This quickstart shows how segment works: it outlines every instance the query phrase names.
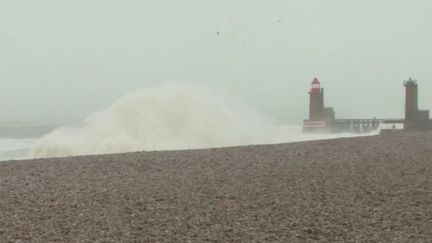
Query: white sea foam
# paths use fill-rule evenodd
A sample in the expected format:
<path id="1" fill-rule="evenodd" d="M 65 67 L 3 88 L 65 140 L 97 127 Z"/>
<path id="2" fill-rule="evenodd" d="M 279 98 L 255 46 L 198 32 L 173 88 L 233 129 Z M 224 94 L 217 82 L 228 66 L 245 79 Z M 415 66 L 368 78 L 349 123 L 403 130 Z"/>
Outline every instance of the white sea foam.
<path id="1" fill-rule="evenodd" d="M 185 149 L 232 146 L 236 145 L 265 144 L 350 136 L 352 134 L 324 135 L 308 135 L 302 134 L 300 126 L 277 126 L 272 119 L 260 114 L 252 109 L 242 106 L 208 90 L 194 86 L 176 83 L 132 92 L 121 98 L 111 107 L 107 110 L 90 115 L 82 126 L 60 128 L 43 137 L 35 143 L 30 152 L 30 157 L 50 157 L 97 154 L 139 151 Z"/>

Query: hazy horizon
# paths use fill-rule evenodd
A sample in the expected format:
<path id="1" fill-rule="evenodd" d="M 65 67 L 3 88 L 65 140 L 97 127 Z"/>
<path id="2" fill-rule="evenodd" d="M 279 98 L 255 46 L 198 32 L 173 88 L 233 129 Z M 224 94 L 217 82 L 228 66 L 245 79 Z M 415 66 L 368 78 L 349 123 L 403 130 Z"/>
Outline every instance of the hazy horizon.
<path id="1" fill-rule="evenodd" d="M 421 109 L 432 109 L 432 96 L 427 95 L 432 88 L 432 71 L 429 66 L 432 61 L 432 30 L 429 25 L 432 21 L 432 2 L 423 0 L 415 1 L 310 1 L 240 1 L 236 0 L 204 1 L 200 0 L 170 1 L 55 1 L 42 0 L 38 1 L 1 1 L 0 6 L 0 123 L 20 121 L 44 124 L 60 124 L 80 122 L 92 112 L 108 108 L 117 100 L 132 91 L 174 81 L 195 84 L 222 92 L 282 122 L 296 122 L 308 117 L 308 91 L 310 82 L 315 76 L 321 80 L 326 92 L 326 105 L 335 108 L 337 118 L 402 117 L 404 98 L 403 81 L 411 76 L 419 81 L 420 95 L 419 101 Z"/>

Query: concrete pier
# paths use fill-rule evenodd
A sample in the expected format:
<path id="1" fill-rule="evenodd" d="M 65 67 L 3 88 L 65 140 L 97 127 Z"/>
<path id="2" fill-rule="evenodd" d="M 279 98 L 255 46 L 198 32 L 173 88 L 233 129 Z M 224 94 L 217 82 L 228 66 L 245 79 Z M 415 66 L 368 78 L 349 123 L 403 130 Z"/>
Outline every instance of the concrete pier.
<path id="1" fill-rule="evenodd" d="M 410 78 L 409 80 L 403 82 L 406 90 L 405 107 L 405 119 L 336 119 L 334 109 L 324 106 L 324 90 L 321 86 L 321 84 L 316 77 L 311 84 L 311 89 L 309 93 L 310 97 L 309 118 L 308 120 L 304 120 L 303 127 L 304 132 L 311 133 L 319 132 L 320 133 L 340 133 L 344 132 L 359 133 L 368 133 L 380 129 L 382 124 L 390 125 L 390 128 L 384 128 L 384 130 L 394 131 L 398 130 L 409 131 L 423 131 L 432 130 L 432 121 L 430 118 L 428 110 L 418 110 L 418 88 L 417 81 Z"/>

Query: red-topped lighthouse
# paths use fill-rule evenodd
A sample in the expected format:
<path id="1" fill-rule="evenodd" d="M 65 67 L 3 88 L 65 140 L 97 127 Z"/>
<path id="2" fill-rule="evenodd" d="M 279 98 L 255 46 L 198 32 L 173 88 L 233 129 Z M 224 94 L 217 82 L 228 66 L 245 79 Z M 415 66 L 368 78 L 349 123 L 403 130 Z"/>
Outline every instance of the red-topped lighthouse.
<path id="1" fill-rule="evenodd" d="M 324 91 L 321 87 L 320 81 L 316 78 L 312 81 L 311 85 L 311 89 L 309 93 L 310 95 L 310 99 L 309 120 L 311 121 L 322 121 L 323 119 L 324 103 Z"/>
<path id="2" fill-rule="evenodd" d="M 321 86 L 321 84 L 318 78 L 314 78 L 314 79 L 311 83 L 311 88 L 309 92 L 310 98 L 309 119 L 304 121 L 303 125 L 303 129 L 305 132 L 309 132 L 324 131 L 330 129 L 333 122 L 335 118 L 335 113 L 332 107 L 324 107 L 324 90 Z"/>

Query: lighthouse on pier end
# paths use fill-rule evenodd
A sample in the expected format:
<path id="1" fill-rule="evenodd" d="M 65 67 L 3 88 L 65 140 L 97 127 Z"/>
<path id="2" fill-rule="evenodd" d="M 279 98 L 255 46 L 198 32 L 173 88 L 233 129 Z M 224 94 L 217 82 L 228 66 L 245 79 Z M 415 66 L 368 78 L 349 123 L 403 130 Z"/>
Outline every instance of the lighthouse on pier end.
<path id="1" fill-rule="evenodd" d="M 310 121 L 321 121 L 323 120 L 324 104 L 324 90 L 321 86 L 320 81 L 316 78 L 312 81 L 311 86 L 311 88 L 309 92 L 310 97 L 309 118 Z"/>
<path id="2" fill-rule="evenodd" d="M 303 127 L 305 132 L 309 132 L 322 131 L 327 129 L 329 125 L 335 118 L 335 113 L 333 108 L 328 108 L 324 106 L 324 88 L 321 87 L 321 84 L 317 77 L 311 82 L 311 88 L 309 92 L 310 99 L 309 106 L 309 119 L 304 121 Z"/>
<path id="3" fill-rule="evenodd" d="M 406 96 L 405 105 L 405 114 L 404 131 L 413 131 L 432 130 L 432 123 L 430 119 L 429 110 L 419 110 L 418 105 L 418 86 L 417 81 L 411 78 L 404 82 Z"/>

